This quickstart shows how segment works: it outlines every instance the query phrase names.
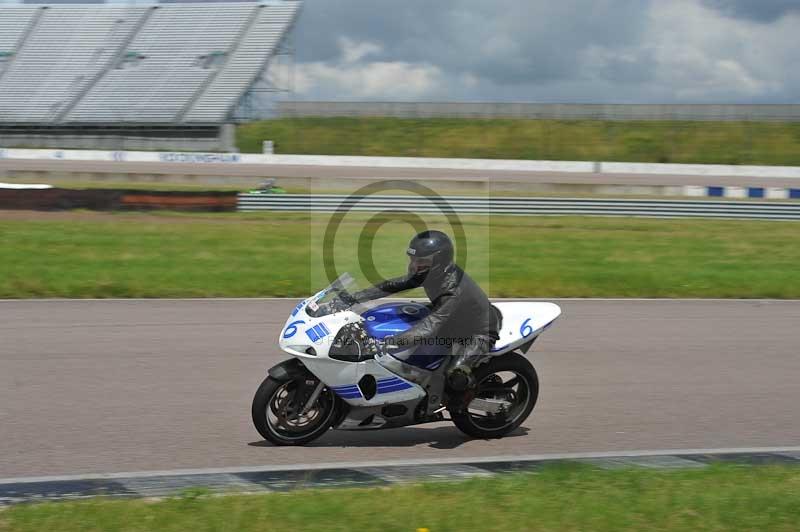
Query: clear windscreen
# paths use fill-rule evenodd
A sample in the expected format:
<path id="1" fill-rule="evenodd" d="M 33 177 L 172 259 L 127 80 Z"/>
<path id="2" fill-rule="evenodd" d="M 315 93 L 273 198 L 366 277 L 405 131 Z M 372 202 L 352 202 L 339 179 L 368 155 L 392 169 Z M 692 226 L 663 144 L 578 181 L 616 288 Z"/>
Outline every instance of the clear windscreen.
<path id="1" fill-rule="evenodd" d="M 307 306 L 306 312 L 313 317 L 318 317 L 341 311 L 351 307 L 353 302 L 350 296 L 359 290 L 359 288 L 354 278 L 348 273 L 344 273 L 327 287 L 321 291 L 317 293 Z"/>

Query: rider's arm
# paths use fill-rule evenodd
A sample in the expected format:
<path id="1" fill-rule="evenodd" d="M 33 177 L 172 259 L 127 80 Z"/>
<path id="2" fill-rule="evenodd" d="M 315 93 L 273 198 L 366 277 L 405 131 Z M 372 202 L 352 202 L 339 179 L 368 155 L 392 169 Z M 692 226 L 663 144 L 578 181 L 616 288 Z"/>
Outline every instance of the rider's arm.
<path id="1" fill-rule="evenodd" d="M 397 346 L 407 348 L 417 345 L 424 339 L 433 337 L 444 323 L 450 320 L 457 308 L 458 302 L 458 298 L 454 292 L 448 291 L 439 296 L 433 303 L 431 313 L 421 320 L 412 328 L 404 333 L 391 337 L 387 338 L 387 342 Z"/>
<path id="2" fill-rule="evenodd" d="M 417 276 L 407 275 L 407 276 L 386 280 L 374 286 L 353 294 L 354 302 L 363 302 L 381 298 L 395 293 L 420 287 L 421 285 L 421 279 Z"/>

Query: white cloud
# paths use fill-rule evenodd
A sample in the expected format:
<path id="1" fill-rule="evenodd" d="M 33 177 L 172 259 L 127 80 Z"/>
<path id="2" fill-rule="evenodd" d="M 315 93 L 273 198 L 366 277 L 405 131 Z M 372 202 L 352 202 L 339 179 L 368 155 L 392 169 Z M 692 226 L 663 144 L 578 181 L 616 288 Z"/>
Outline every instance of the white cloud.
<path id="1" fill-rule="evenodd" d="M 441 88 L 443 82 L 441 70 L 435 66 L 423 63 L 412 63 L 401 61 L 361 61 L 369 56 L 379 53 L 383 49 L 378 44 L 365 42 L 357 42 L 343 37 L 339 42 L 340 54 L 338 61 L 304 63 L 296 66 L 296 87 L 299 95 L 342 99 L 353 98 L 380 99 L 411 99 L 429 94 Z"/>
<path id="2" fill-rule="evenodd" d="M 773 25 L 765 25 L 746 20 L 727 18 L 693 0 L 678 0 L 656 4 L 653 8 L 650 19 L 650 37 L 657 66 L 657 78 L 659 83 L 672 89 L 680 100 L 707 100 L 717 98 L 740 98 L 744 100 L 756 96 L 764 96 L 781 91 L 784 85 L 784 70 L 770 57 L 775 43 L 769 43 L 769 32 L 781 31 L 784 19 Z M 793 40 L 791 35 L 785 34 L 786 42 Z"/>
<path id="3" fill-rule="evenodd" d="M 441 71 L 432 65 L 421 65 L 402 62 L 373 62 L 362 64 L 343 64 L 333 65 L 318 63 L 311 63 L 298 66 L 297 74 L 297 86 L 299 94 L 312 95 L 317 94 L 332 98 L 347 98 L 351 97 L 373 99 L 412 98 L 425 95 L 439 88 L 441 81 Z"/>
<path id="4" fill-rule="evenodd" d="M 356 63 L 369 56 L 381 53 L 384 48 L 379 44 L 371 42 L 357 42 L 347 37 L 342 36 L 338 40 L 343 62 L 348 63 Z"/>
<path id="5" fill-rule="evenodd" d="M 629 46 L 621 47 L 589 45 L 581 56 L 588 85 L 593 82 L 602 81 L 624 88 L 638 87 L 642 99 L 687 102 L 728 101 L 747 101 L 753 98 L 767 98 L 781 93 L 787 85 L 784 59 L 775 56 L 775 50 L 781 50 L 793 37 L 785 26 L 786 18 L 767 26 L 753 21 L 726 17 L 694 0 L 674 0 L 653 5 L 647 20 L 643 40 L 634 47 Z"/>
<path id="6" fill-rule="evenodd" d="M 730 16 L 732 6 L 742 12 L 745 0 L 598 0 L 590 4 L 582 0 L 497 0 L 493 2 L 424 2 L 417 0 L 395 3 L 337 0 L 336 7 L 317 0 L 308 0 L 305 16 L 311 14 L 305 33 L 309 41 L 298 68 L 300 95 L 307 98 L 358 99 L 529 101 L 645 103 L 700 103 L 797 102 L 800 91 L 800 12 L 787 8 L 788 0 L 772 0 L 769 9 L 748 4 L 748 16 Z"/>

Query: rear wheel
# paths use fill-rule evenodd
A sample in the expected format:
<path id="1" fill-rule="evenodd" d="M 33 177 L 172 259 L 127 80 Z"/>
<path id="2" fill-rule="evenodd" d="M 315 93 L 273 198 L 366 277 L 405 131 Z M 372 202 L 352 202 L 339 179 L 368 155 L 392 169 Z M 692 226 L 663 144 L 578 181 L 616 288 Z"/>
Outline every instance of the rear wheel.
<path id="1" fill-rule="evenodd" d="M 476 384 L 474 397 L 464 412 L 458 413 L 451 413 L 452 421 L 465 434 L 478 438 L 499 438 L 513 431 L 525 421 L 535 406 L 538 397 L 539 385 L 537 373 L 531 363 L 523 356 L 517 353 L 510 353 L 493 359 L 475 368 L 473 372 Z"/>
<path id="2" fill-rule="evenodd" d="M 304 413 L 302 410 L 317 383 L 306 385 L 297 379 L 282 382 L 268 376 L 258 388 L 252 403 L 252 417 L 256 430 L 267 440 L 277 445 L 303 445 L 316 439 L 326 432 L 331 426 L 335 417 L 337 403 L 334 394 L 325 387 L 312 405 Z"/>

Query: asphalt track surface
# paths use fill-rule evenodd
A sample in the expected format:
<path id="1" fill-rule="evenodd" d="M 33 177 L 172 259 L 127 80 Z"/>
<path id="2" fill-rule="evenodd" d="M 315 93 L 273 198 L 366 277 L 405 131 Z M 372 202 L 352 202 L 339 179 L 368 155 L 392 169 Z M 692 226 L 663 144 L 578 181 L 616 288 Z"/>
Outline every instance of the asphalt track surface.
<path id="1" fill-rule="evenodd" d="M 499 441 L 469 440 L 448 423 L 370 432 L 330 432 L 313 445 L 301 448 L 276 448 L 262 442 L 250 421 L 250 401 L 267 368 L 285 358 L 276 348 L 276 338 L 295 300 L 188 300 L 44 301 L 0 301 L 0 478 L 29 476 L 236 467 L 415 459 L 445 459 L 560 453 L 732 447 L 788 447 L 800 445 L 800 335 L 800 301 L 561 300 L 563 315 L 529 353 L 540 374 L 542 386 L 538 407 L 520 431 Z"/>
<path id="2" fill-rule="evenodd" d="M 371 182 L 377 179 L 408 178 L 423 180 L 464 181 L 482 181 L 491 180 L 532 184 L 597 184 L 670 186 L 674 185 L 787 187 L 797 184 L 798 179 L 730 176 L 698 176 L 631 174 L 551 172 L 502 171 L 498 170 L 472 170 L 327 166 L 298 165 L 215 164 L 197 163 L 133 163 L 98 161 L 11 160 L 0 160 L 0 173 L 18 171 L 30 172 L 165 175 L 220 176 L 243 178 L 279 177 L 290 178 L 330 178 L 361 179 Z"/>

